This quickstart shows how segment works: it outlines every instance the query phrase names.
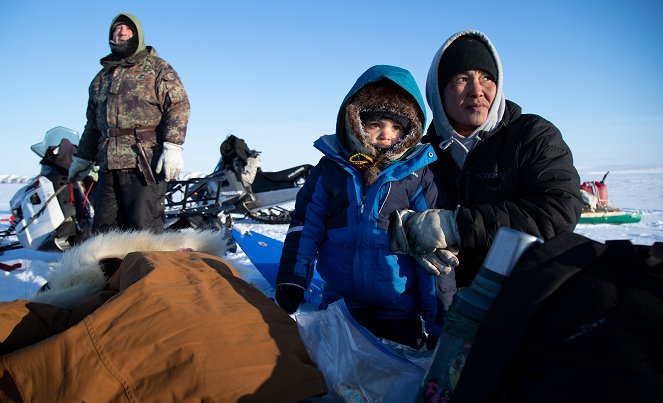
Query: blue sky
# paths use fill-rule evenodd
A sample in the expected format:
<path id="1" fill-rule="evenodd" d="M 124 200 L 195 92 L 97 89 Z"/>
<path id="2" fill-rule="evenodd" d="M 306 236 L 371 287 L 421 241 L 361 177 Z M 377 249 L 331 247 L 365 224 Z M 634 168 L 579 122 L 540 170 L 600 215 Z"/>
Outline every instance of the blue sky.
<path id="1" fill-rule="evenodd" d="M 663 148 L 663 51 L 663 2 L 658 0 L 602 1 L 373 1 L 120 1 L 1 1 L 0 22 L 4 32 L 0 40 L 0 114 L 4 131 L 0 172 L 32 176 L 38 172 L 38 157 L 29 150 L 51 127 L 62 126 L 83 132 L 88 85 L 100 67 L 98 60 L 109 52 L 107 38 L 110 21 L 119 12 L 131 12 L 142 21 L 147 42 L 179 72 L 189 95 L 192 111 L 184 153 L 185 171 L 210 172 L 218 162 L 220 142 L 231 132 L 245 139 L 251 148 L 261 151 L 263 170 L 273 171 L 304 163 L 316 163 L 322 155 L 311 145 L 320 135 L 332 133 L 340 101 L 365 69 L 376 64 L 392 64 L 411 70 L 424 94 L 426 75 L 435 52 L 450 35 L 464 29 L 479 29 L 487 34 L 498 49 L 504 66 L 506 98 L 520 104 L 525 112 L 540 114 L 558 126 L 573 151 L 577 167 L 663 166 L 660 155 Z"/>

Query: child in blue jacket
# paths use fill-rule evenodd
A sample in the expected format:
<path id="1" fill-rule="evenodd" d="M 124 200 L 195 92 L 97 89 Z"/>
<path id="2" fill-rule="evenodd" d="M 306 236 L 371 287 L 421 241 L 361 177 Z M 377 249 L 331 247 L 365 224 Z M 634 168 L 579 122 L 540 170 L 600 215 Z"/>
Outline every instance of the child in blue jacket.
<path id="1" fill-rule="evenodd" d="M 298 194 L 291 222 L 285 241 L 277 277 L 276 301 L 288 313 L 295 312 L 303 300 L 315 266 L 325 283 L 323 298 L 325 304 L 343 298 L 353 317 L 376 336 L 417 348 L 423 340 L 422 317 L 428 335 L 437 337 L 442 327 L 435 321 L 438 310 L 435 288 L 435 270 L 428 270 L 413 257 L 405 254 L 395 254 L 390 250 L 389 217 L 392 212 L 405 208 L 420 211 L 436 206 L 438 192 L 428 165 L 436 159 L 432 146 L 420 144 L 425 124 L 425 106 L 416 82 L 408 71 L 394 66 L 378 65 L 371 68 L 361 75 L 343 101 L 338 114 L 335 134 L 322 136 L 313 145 L 324 154 Z"/>

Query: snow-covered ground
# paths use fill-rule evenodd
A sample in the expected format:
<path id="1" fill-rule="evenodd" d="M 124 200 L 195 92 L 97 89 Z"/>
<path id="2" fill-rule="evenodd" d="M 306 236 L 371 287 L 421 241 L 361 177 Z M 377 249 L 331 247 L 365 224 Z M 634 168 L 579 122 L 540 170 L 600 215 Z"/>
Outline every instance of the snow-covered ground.
<path id="1" fill-rule="evenodd" d="M 612 239 L 629 239 L 635 244 L 650 245 L 656 242 L 663 242 L 663 168 L 649 168 L 645 169 L 624 169 L 611 171 L 607 178 L 609 197 L 613 204 L 627 211 L 638 210 L 642 211 L 642 218 L 639 223 L 618 225 L 600 224 L 580 224 L 576 229 L 577 233 L 601 242 Z M 20 268 L 10 272 L 0 271 L 0 301 L 11 301 L 17 299 L 28 298 L 49 278 L 49 263 L 57 260 L 62 253 L 53 251 L 35 251 L 23 249 L 7 251 L 0 255 L 0 262 L 8 265 L 21 264 Z M 242 277 L 269 293 L 269 286 L 258 272 L 244 253 L 240 249 L 235 253 L 226 254 L 225 258 L 239 271 Z M 234 227 L 241 231 L 251 230 L 282 241 L 287 230 L 287 225 L 273 225 L 259 224 L 249 220 L 237 219 Z M 11 215 L 9 204 L 11 197 L 24 184 L 18 183 L 0 183 L 0 229 L 6 229 Z M 585 181 L 601 180 L 606 171 L 602 170 L 580 169 L 581 179 Z M 0 175 L 0 178 L 15 178 L 10 175 Z"/>
<path id="2" fill-rule="evenodd" d="M 0 301 L 10 301 L 28 298 L 38 290 L 47 280 L 50 272 L 49 263 L 56 261 L 60 258 L 61 252 L 54 250 L 41 250 L 35 251 L 22 248 L 0 253 L 0 262 L 10 266 L 20 263 L 20 268 L 9 272 L 0 270 Z M 223 257 L 229 261 L 245 280 L 255 285 L 266 293 L 273 293 L 272 287 L 260 274 L 240 248 L 236 253 L 229 253 Z M 283 241 L 288 225 L 268 225 L 245 219 L 240 214 L 234 218 L 234 227 L 241 232 L 254 231 L 278 240 Z M 0 230 L 7 229 L 11 215 L 10 206 L 10 200 L 17 190 L 25 185 L 24 180 L 18 180 L 7 183 L 0 182 Z M 294 202 L 283 206 L 290 209 L 294 207 Z M 4 241 L 16 241 L 16 237 L 9 237 Z M 18 178 L 12 175 L 0 175 L 1 177 Z"/>

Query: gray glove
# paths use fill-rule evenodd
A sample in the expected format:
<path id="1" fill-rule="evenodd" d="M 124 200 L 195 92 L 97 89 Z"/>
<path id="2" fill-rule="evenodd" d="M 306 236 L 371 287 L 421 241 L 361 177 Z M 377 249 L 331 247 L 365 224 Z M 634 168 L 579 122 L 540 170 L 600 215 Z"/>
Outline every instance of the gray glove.
<path id="1" fill-rule="evenodd" d="M 460 241 L 454 211 L 439 209 L 431 209 L 419 212 L 404 209 L 395 211 L 390 218 L 391 248 L 394 253 L 417 255 L 435 252 L 440 249 L 446 249 L 450 246 L 458 245 Z"/>
<path id="2" fill-rule="evenodd" d="M 460 263 L 457 257 L 458 251 L 456 248 L 450 248 L 448 249 L 438 249 L 433 252 L 412 255 L 418 263 L 428 271 L 436 276 L 443 274 L 447 274 Z"/>
<path id="3" fill-rule="evenodd" d="M 158 175 L 163 169 L 166 182 L 167 181 L 177 178 L 181 172 L 184 166 L 184 162 L 182 156 L 183 147 L 180 145 L 168 142 L 163 142 L 163 151 L 157 162 L 157 165 L 155 171 Z"/>
<path id="4" fill-rule="evenodd" d="M 94 163 L 85 159 L 73 155 L 71 164 L 68 171 L 68 182 L 72 183 L 83 180 L 90 172 L 94 165 Z"/>

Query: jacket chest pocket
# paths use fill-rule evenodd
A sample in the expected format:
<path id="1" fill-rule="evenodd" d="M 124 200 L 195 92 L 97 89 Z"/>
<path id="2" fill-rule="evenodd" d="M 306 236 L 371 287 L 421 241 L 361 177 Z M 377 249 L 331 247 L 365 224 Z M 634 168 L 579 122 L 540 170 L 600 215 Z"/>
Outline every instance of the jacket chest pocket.
<path id="1" fill-rule="evenodd" d="M 113 70 L 113 73 L 109 77 L 109 94 L 116 95 L 120 93 L 121 86 L 123 73 L 123 69 L 117 68 Z"/>
<path id="2" fill-rule="evenodd" d="M 468 187 L 474 195 L 473 201 L 478 202 L 486 202 L 504 198 L 511 196 L 517 190 L 517 171 L 509 167 L 501 167 L 491 171 L 474 172 L 467 184 Z"/>

